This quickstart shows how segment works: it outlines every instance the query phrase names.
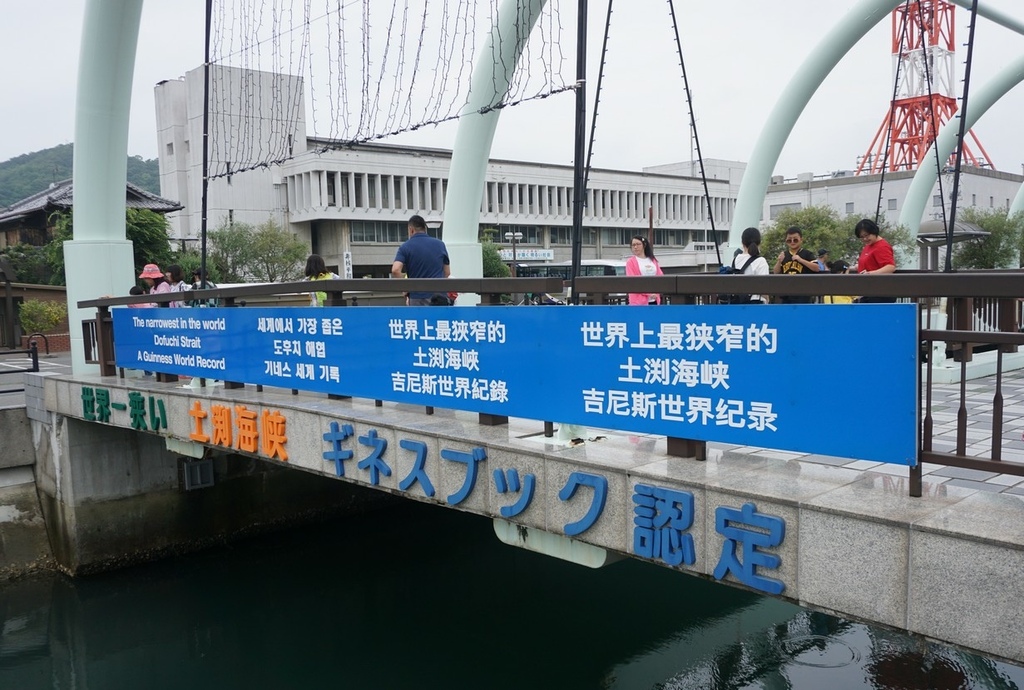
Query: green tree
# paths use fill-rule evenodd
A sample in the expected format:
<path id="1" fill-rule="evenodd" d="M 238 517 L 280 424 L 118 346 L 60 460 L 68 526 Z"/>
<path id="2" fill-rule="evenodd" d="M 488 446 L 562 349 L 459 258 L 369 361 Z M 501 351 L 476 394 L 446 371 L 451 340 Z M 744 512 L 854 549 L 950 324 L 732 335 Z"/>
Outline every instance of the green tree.
<path id="1" fill-rule="evenodd" d="M 216 230 L 209 233 L 209 252 L 208 261 L 212 278 L 218 275 L 223 282 L 232 283 L 255 281 L 260 282 L 274 282 L 300 279 L 309 248 L 291 233 L 282 229 L 271 219 L 258 226 L 245 223 L 224 223 Z"/>
<path id="2" fill-rule="evenodd" d="M 955 269 L 971 269 L 1016 268 L 1024 263 L 1024 243 L 1024 213 L 1019 213 L 1009 216 L 1006 210 L 996 209 L 981 209 L 968 207 L 959 214 L 958 222 L 973 223 L 990 234 L 986 236 L 954 244 L 951 261 Z"/>
<path id="3" fill-rule="evenodd" d="M 863 217 L 852 215 L 842 218 L 835 209 L 827 206 L 812 206 L 797 210 L 787 209 L 780 212 L 772 225 L 762 233 L 761 252 L 771 265 L 783 248 L 785 232 L 790 227 L 799 227 L 804 239 L 803 246 L 815 253 L 820 248 L 828 248 L 830 260 L 845 260 L 852 266 L 856 264 L 863 244 L 854 236 L 854 227 Z M 897 264 L 901 263 L 898 257 L 910 255 L 915 250 L 915 241 L 905 227 L 891 225 L 883 218 L 878 224 L 882 235 L 897 251 Z"/>
<path id="4" fill-rule="evenodd" d="M 214 269 L 223 282 L 232 283 L 246 282 L 246 267 L 249 238 L 254 230 L 253 226 L 246 223 L 229 223 L 225 220 L 219 228 L 208 233 L 208 264 L 211 268 L 211 277 Z"/>
<path id="5" fill-rule="evenodd" d="M 482 258 L 482 264 L 483 277 L 510 277 L 511 273 L 508 265 L 503 262 L 500 256 L 498 246 L 488 236 L 481 240 Z"/>
<path id="6" fill-rule="evenodd" d="M 170 263 L 172 254 L 167 233 L 168 225 L 165 216 L 147 209 L 136 209 L 128 208 L 126 212 L 126 236 L 133 244 L 133 257 L 137 276 L 146 263 L 156 263 L 162 267 Z M 53 238 L 43 249 L 47 261 L 52 271 L 50 284 L 65 285 L 66 281 L 63 243 L 73 238 L 73 212 L 58 211 L 50 215 L 50 224 L 54 227 Z"/>
<path id="7" fill-rule="evenodd" d="M 20 243 L 15 245 L 11 245 L 0 250 L 0 254 L 8 260 L 15 272 L 15 281 L 23 283 L 49 285 L 54 274 L 47 258 L 45 248 L 27 244 Z"/>
<path id="8" fill-rule="evenodd" d="M 280 228 L 271 218 L 257 227 L 250 244 L 251 257 L 249 265 L 249 273 L 256 282 L 288 282 L 302 279 L 305 261 L 309 253 L 308 247 L 293 234 Z"/>

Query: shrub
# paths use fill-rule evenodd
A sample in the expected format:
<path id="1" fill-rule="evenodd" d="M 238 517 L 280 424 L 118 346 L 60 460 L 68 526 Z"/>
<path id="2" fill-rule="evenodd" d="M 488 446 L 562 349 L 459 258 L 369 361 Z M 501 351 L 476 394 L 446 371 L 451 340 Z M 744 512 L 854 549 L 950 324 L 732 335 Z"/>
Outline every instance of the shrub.
<path id="1" fill-rule="evenodd" d="M 20 305 L 19 317 L 23 331 L 26 335 L 36 333 L 46 333 L 63 324 L 67 317 L 67 307 L 64 302 L 56 301 L 27 300 Z"/>

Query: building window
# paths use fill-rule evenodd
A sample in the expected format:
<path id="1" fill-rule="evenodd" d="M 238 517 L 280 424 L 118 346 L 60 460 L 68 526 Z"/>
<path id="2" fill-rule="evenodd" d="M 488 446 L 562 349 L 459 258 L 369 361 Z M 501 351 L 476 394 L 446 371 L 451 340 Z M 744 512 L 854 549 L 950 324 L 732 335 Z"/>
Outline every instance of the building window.
<path id="1" fill-rule="evenodd" d="M 506 241 L 504 238 L 506 233 L 515 232 L 523 233 L 522 239 L 517 240 L 517 244 L 542 245 L 540 229 L 538 226 L 499 225 L 497 237 L 495 241 L 501 243 Z"/>
<path id="2" fill-rule="evenodd" d="M 854 203 L 852 202 L 847 202 L 845 205 L 845 211 L 847 215 L 852 215 L 854 212 Z"/>
<path id="3" fill-rule="evenodd" d="M 689 240 L 689 231 L 682 229 L 656 229 L 654 235 L 654 244 L 657 246 L 662 246 L 685 247 Z"/>
<path id="4" fill-rule="evenodd" d="M 990 196 L 990 207 L 994 207 L 994 197 L 992 196 Z"/>
<path id="5" fill-rule="evenodd" d="M 769 219 L 774 221 L 782 211 L 789 210 L 799 210 L 802 208 L 802 204 L 798 202 L 795 203 L 779 204 L 770 205 L 769 210 Z"/>
<path id="6" fill-rule="evenodd" d="M 941 207 L 943 202 L 942 203 L 942 199 L 941 195 L 938 195 L 938 194 L 933 196 L 933 207 Z"/>
<path id="7" fill-rule="evenodd" d="M 602 231 L 602 244 L 607 247 L 618 247 L 629 248 L 632 234 L 635 234 L 633 230 L 628 228 L 604 228 Z"/>
<path id="8" fill-rule="evenodd" d="M 888 210 L 893 211 L 897 210 L 897 199 L 893 198 L 889 199 L 888 200 Z"/>
<path id="9" fill-rule="evenodd" d="M 552 245 L 571 245 L 572 241 L 572 231 L 571 227 L 550 227 L 550 241 Z"/>
<path id="10" fill-rule="evenodd" d="M 326 172 L 326 182 L 327 204 L 329 206 L 336 206 L 335 173 Z M 318 253 L 315 249 L 313 253 Z"/>
<path id="11" fill-rule="evenodd" d="M 350 226 L 351 242 L 380 243 L 386 243 L 399 244 L 408 237 L 408 228 L 407 223 L 401 222 L 371 221 L 351 221 Z M 435 236 L 436 230 L 432 231 L 428 226 L 428 233 Z"/>
<path id="12" fill-rule="evenodd" d="M 174 152 L 174 146 L 173 142 L 166 144 L 166 151 L 168 156 L 173 156 Z"/>
<path id="13" fill-rule="evenodd" d="M 971 203 L 972 206 L 976 206 L 977 204 L 976 194 L 972 194 L 972 198 Z"/>

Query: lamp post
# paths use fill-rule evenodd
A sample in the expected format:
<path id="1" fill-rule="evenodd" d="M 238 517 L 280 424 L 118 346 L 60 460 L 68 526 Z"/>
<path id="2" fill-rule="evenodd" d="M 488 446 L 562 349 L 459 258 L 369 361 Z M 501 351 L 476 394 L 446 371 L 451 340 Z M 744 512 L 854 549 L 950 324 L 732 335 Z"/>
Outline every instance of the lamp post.
<path id="1" fill-rule="evenodd" d="M 512 249 L 512 266 L 511 273 L 512 277 L 517 277 L 517 243 L 523 239 L 523 232 L 513 231 L 515 232 L 508 232 L 504 233 L 504 239 L 507 241 L 511 241 Z"/>

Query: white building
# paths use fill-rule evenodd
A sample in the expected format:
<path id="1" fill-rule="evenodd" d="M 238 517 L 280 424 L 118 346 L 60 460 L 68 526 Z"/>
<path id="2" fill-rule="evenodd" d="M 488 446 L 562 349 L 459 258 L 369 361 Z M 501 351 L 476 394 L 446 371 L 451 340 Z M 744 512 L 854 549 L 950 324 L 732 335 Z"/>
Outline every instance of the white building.
<path id="1" fill-rule="evenodd" d="M 406 238 L 407 219 L 414 214 L 424 215 L 432 234 L 442 235 L 451 151 L 380 144 L 347 145 L 339 141 L 306 137 L 301 78 L 213 66 L 210 79 L 209 189 L 207 199 L 208 231 L 229 223 L 260 224 L 270 219 L 294 232 L 340 274 L 350 265 L 354 276 L 387 276 L 398 245 Z M 709 159 L 704 165 L 720 247 L 716 250 L 698 166 L 690 162 L 653 166 L 638 172 L 596 169 L 590 173 L 584 218 L 583 259 L 622 260 L 629 255 L 629 238 L 653 227 L 657 256 L 667 272 L 704 271 L 733 256 L 727 240 L 745 163 Z M 566 261 L 571 258 L 573 168 L 564 166 L 494 159 L 487 166 L 479 229 L 507 248 L 505 233 L 522 233 L 516 249 L 519 262 Z M 199 67 L 181 79 L 162 82 L 155 87 L 162 197 L 179 200 L 184 210 L 168 215 L 174 241 L 197 244 L 201 234 L 203 161 L 202 140 L 203 70 Z M 855 176 L 847 171 L 821 176 L 805 173 L 790 181 L 776 176 L 766 191 L 761 226 L 770 224 L 782 209 L 826 205 L 845 215 L 874 217 L 881 175 Z M 961 176 L 959 207 L 1008 208 L 1024 176 L 967 167 Z M 882 190 L 882 216 L 896 223 L 913 173 L 887 173 Z M 941 217 L 937 184 L 934 212 L 926 212 L 924 220 Z M 951 180 L 943 179 L 945 196 L 951 194 Z M 503 257 L 512 260 L 510 248 Z"/>
<path id="2" fill-rule="evenodd" d="M 905 199 L 914 175 L 914 171 L 887 172 L 884 176 L 877 174 L 855 176 L 852 171 L 840 171 L 825 175 L 802 173 L 794 179 L 785 179 L 781 176 L 773 177 L 763 204 L 762 223 L 771 223 L 782 210 L 806 208 L 812 206 L 830 206 L 842 215 L 854 215 L 874 219 L 881 196 L 880 217 L 893 224 L 898 223 Z M 1022 175 L 1000 172 L 986 168 L 964 167 L 961 172 L 958 193 L 957 208 L 1001 209 L 1008 209 L 1024 179 Z M 921 221 L 942 220 L 942 199 L 944 195 L 948 214 L 953 184 L 951 169 L 941 176 L 942 194 L 939 193 L 939 181 L 934 185 L 931 204 L 925 211 Z"/>
<path id="3" fill-rule="evenodd" d="M 344 145 L 340 142 L 306 137 L 304 118 L 290 109 L 281 94 L 292 88 L 301 92 L 301 79 L 215 66 L 211 72 L 211 177 L 207 205 L 208 231 L 231 222 L 259 224 L 271 218 L 309 242 L 311 252 L 321 254 L 330 267 L 345 266 L 345 253 L 350 251 L 354 276 L 388 274 L 397 247 L 407 236 L 407 219 L 414 214 L 423 215 L 430 225 L 443 224 L 451 151 L 380 144 Z M 640 172 L 593 169 L 590 175 L 584 221 L 583 258 L 618 260 L 629 256 L 629 238 L 653 225 L 655 245 L 664 266 L 672 271 L 701 270 L 717 261 L 701 180 L 687 166 L 656 167 Z M 571 258 L 573 168 L 493 159 L 488 166 L 480 216 L 481 232 L 489 229 L 500 244 L 506 231 L 523 233 L 517 247 L 521 260 L 565 261 Z M 175 241 L 193 243 L 200 238 L 202 186 L 202 112 L 203 72 L 200 67 L 178 80 L 160 82 L 156 87 L 161 193 L 182 203 L 184 210 L 168 216 Z M 714 220 L 720 243 L 726 241 L 744 164 L 725 161 L 706 162 Z M 245 171 L 256 160 L 275 161 L 265 166 Z M 252 101 L 261 92 L 266 103 Z"/>

